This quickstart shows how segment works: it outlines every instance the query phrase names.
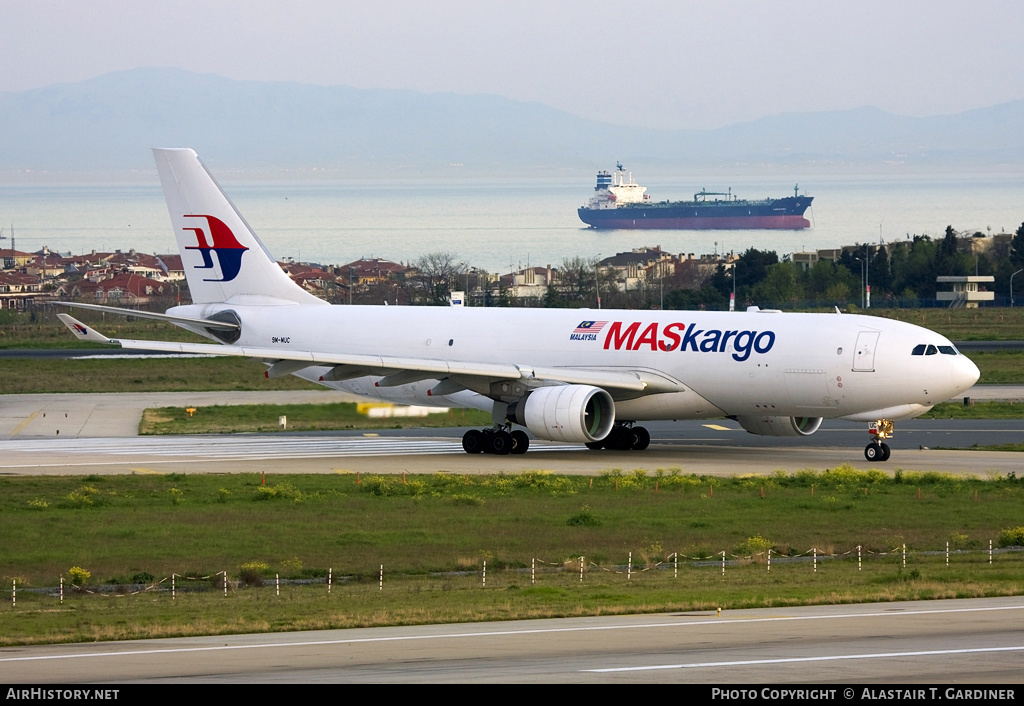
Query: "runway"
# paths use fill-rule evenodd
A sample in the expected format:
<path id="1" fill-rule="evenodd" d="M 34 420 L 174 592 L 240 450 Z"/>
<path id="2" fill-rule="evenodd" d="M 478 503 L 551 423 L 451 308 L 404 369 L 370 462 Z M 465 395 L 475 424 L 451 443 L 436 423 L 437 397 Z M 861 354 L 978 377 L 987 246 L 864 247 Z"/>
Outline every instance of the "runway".
<path id="1" fill-rule="evenodd" d="M 796 684 L 836 685 L 835 699 L 863 698 L 863 683 L 1019 685 L 1024 636 L 1018 627 L 1024 617 L 1024 598 L 1003 598 L 743 610 L 560 619 L 450 625 L 439 625 L 6 648 L 0 650 L 0 683 L 146 684 L 165 683 L 694 683 L 735 688 L 739 685 Z M 941 687 L 942 699 L 956 697 Z"/>
<path id="2" fill-rule="evenodd" d="M 369 434 L 345 432 L 315 434 L 258 434 L 80 439 L 21 439 L 0 441 L 0 475 L 65 475 L 139 473 L 229 473 L 252 472 L 281 473 L 431 473 L 442 472 L 479 474 L 541 470 L 567 474 L 594 475 L 613 469 L 657 471 L 670 469 L 706 475 L 769 474 L 777 470 L 792 472 L 804 469 L 822 470 L 846 463 L 860 470 L 870 469 L 985 474 L 1019 472 L 1022 459 L 1018 453 L 922 449 L 908 446 L 918 439 L 956 436 L 949 430 L 960 424 L 960 437 L 971 438 L 963 422 L 938 421 L 904 436 L 904 448 L 893 443 L 893 458 L 887 463 L 868 463 L 861 452 L 867 435 L 855 427 L 837 428 L 805 439 L 763 438 L 717 424 L 713 430 L 698 422 L 652 425 L 652 446 L 644 452 L 591 451 L 582 446 L 534 440 L 527 454 L 516 456 L 470 455 L 463 452 L 458 430 L 404 430 Z M 1016 421 L 999 429 L 989 422 L 982 434 L 1021 441 L 1021 424 Z"/>
<path id="3" fill-rule="evenodd" d="M 868 463 L 861 452 L 868 439 L 865 425 L 826 420 L 814 436 L 796 438 L 766 437 L 748 434 L 731 420 L 656 422 L 646 424 L 652 435 L 652 446 L 644 452 L 589 451 L 582 446 L 532 439 L 529 453 L 519 456 L 467 455 L 461 449 L 461 429 L 411 429 L 356 432 L 287 433 L 141 437 L 136 433 L 142 410 L 148 407 L 229 404 L 348 401 L 352 396 L 330 391 L 301 392 L 69 394 L 45 395 L 0 395 L 0 474 L 74 474 L 242 472 L 293 473 L 359 472 L 364 473 L 489 473 L 543 470 L 571 474 L 595 474 L 616 468 L 654 472 L 660 469 L 710 475 L 828 469 L 847 462 L 855 468 L 985 474 L 1019 472 L 1019 453 L 940 450 L 1024 442 L 1023 420 L 913 420 L 896 423 L 896 436 L 889 441 L 894 457 L 887 463 Z M 978 399 L 1014 399 L 1024 396 L 1024 389 L 1016 386 L 979 386 L 970 392 Z"/>
<path id="4" fill-rule="evenodd" d="M 836 684 L 841 691 L 855 684 L 1019 683 L 1024 640 L 1019 629 L 1024 609 L 1021 597 L 913 603 L 827 606 L 671 614 L 233 636 L 0 649 L 0 682 L 9 684 L 284 683 L 565 683 Z M 137 405 L 156 406 L 149 397 L 128 400 L 119 395 L 19 400 L 0 398 L 0 475 L 152 473 L 341 473 L 488 473 L 542 470 L 571 474 L 595 474 L 615 468 L 721 475 L 831 468 L 846 462 L 854 467 L 984 474 L 1019 472 L 1020 454 L 934 450 L 934 446 L 1023 440 L 1022 421 L 915 421 L 899 423 L 889 464 L 868 464 L 861 453 L 867 437 L 862 425 L 827 423 L 815 436 L 795 439 L 753 436 L 727 421 L 650 424 L 654 443 L 646 452 L 594 452 L 579 446 L 533 440 L 529 453 L 521 456 L 467 455 L 461 449 L 460 430 L 394 430 L 371 433 L 347 432 L 141 437 L 125 430 L 125 410 Z M 44 426 L 64 419 L 75 420 L 77 431 L 58 434 Z"/>

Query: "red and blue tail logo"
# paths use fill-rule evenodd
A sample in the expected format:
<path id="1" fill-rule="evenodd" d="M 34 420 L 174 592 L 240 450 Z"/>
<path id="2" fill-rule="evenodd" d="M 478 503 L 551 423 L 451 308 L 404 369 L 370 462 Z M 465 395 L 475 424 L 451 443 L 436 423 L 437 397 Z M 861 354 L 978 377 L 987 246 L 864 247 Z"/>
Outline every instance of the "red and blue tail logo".
<path id="1" fill-rule="evenodd" d="M 198 227 L 182 229 L 192 231 L 196 234 L 197 246 L 185 246 L 186 250 L 198 250 L 202 255 L 204 264 L 194 266 L 195 269 L 210 269 L 214 267 L 211 251 L 216 254 L 222 275 L 221 279 L 203 279 L 209 282 L 227 282 L 236 278 L 240 270 L 242 254 L 249 249 L 240 244 L 231 230 L 224 222 L 214 216 L 193 214 L 184 214 L 184 218 L 205 218 L 207 222 L 207 228 Z M 207 243 L 207 232 L 213 245 Z"/>

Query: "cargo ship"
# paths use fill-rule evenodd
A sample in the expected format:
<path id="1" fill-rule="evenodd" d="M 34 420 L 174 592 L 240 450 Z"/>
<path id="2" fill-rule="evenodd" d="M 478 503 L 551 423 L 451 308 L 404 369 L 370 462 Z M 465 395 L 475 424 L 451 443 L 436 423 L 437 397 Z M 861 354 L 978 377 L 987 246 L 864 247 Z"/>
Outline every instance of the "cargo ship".
<path id="1" fill-rule="evenodd" d="M 726 192 L 709 192 L 703 189 L 694 195 L 693 201 L 652 201 L 645 188 L 635 183 L 631 174 L 627 177 L 623 166 L 619 162 L 615 174 L 604 171 L 598 172 L 595 193 L 586 205 L 577 209 L 580 219 L 594 229 L 681 229 L 692 230 L 759 229 L 796 230 L 811 227 L 804 214 L 814 198 L 799 194 L 798 185 L 794 187 L 794 196 L 774 199 L 754 200 L 739 199 L 732 194 L 731 188 Z"/>

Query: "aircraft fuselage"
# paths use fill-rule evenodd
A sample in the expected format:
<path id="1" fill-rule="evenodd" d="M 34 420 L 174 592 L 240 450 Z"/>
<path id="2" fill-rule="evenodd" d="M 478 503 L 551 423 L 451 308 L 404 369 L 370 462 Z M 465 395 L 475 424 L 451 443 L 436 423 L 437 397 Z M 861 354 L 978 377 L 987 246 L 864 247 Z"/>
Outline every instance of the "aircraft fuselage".
<path id="1" fill-rule="evenodd" d="M 666 380 L 666 392 L 639 396 L 623 390 L 613 394 L 619 418 L 637 420 L 754 415 L 868 419 L 881 409 L 890 420 L 911 417 L 962 392 L 976 380 L 976 368 L 947 339 L 927 329 L 890 319 L 860 315 L 782 313 L 770 311 L 728 312 L 531 309 L 456 307 L 326 306 L 241 306 L 217 305 L 176 307 L 171 313 L 201 317 L 225 310 L 235 311 L 242 323 L 238 345 L 294 351 L 311 350 L 413 358 L 480 362 L 595 370 L 641 370 Z M 317 365 L 296 374 L 331 387 L 393 402 L 430 405 L 466 404 L 470 398 L 462 393 L 439 396 L 428 394 L 438 383 L 437 377 L 386 387 L 375 386 L 381 376 L 365 376 L 339 381 L 320 380 L 330 368 Z M 928 355 L 911 355 L 920 344 L 947 351 Z M 491 399 L 481 398 L 469 405 L 490 410 Z"/>

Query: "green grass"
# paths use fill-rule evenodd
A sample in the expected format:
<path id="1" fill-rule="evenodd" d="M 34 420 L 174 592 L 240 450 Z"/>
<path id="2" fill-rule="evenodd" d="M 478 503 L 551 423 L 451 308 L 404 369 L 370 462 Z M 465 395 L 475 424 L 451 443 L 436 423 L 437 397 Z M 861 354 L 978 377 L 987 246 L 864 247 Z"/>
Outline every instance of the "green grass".
<path id="1" fill-rule="evenodd" d="M 107 336 L 115 338 L 207 342 L 211 341 L 186 330 L 166 323 L 142 319 L 130 320 L 125 317 L 66 307 L 53 307 L 40 312 L 19 312 L 0 309 L 0 349 L 27 349 L 52 348 L 69 349 L 110 348 L 106 345 L 79 341 L 56 317 L 56 313 L 68 313 Z"/>
<path id="2" fill-rule="evenodd" d="M 487 426 L 491 425 L 491 414 L 475 410 L 454 409 L 447 413 L 414 418 L 370 418 L 357 412 L 356 403 L 332 403 L 328 404 L 263 405 L 233 405 L 201 407 L 191 416 L 181 407 L 152 408 L 144 411 L 139 431 L 143 435 L 266 432 L 281 431 L 279 416 L 287 416 L 287 431 L 302 431 L 323 430 Z M 939 405 L 921 417 L 927 419 L 1018 419 L 1024 416 L 1024 403 L 1002 402 L 980 402 L 968 407 L 958 403 L 944 403 Z"/>
<path id="3" fill-rule="evenodd" d="M 655 473 L 610 471 L 593 478 L 536 472 L 511 475 L 276 475 L 263 482 L 257 473 L 225 476 L 198 474 L 0 478 L 0 511 L 5 520 L 5 540 L 0 547 L 0 581 L 20 583 L 18 612 L 0 612 L 0 644 L 40 641 L 96 639 L 627 612 L 1020 593 L 1024 588 L 1024 554 L 1002 554 L 990 568 L 984 550 L 1006 530 L 1019 527 L 1024 482 L 1014 477 L 984 480 L 938 473 L 862 472 L 843 466 L 829 471 L 728 478 L 701 477 L 670 471 Z M 243 566 L 256 562 L 258 576 L 323 580 L 329 569 L 348 580 L 328 598 L 325 585 L 289 586 L 280 600 L 266 589 L 234 587 L 227 601 L 209 589 L 215 578 L 193 583 L 204 592 L 181 597 L 175 605 L 163 591 L 119 601 L 99 596 L 80 596 L 58 611 L 53 600 L 24 589 L 54 585 L 75 566 L 88 571 L 94 584 L 128 584 L 139 577 L 212 576 L 223 570 L 236 582 Z M 849 555 L 859 545 L 872 556 L 861 573 L 851 561 L 821 563 L 817 575 L 807 562 L 773 565 L 770 577 L 760 563 L 729 568 L 724 582 L 715 555 L 747 557 L 770 546 L 777 555 Z M 676 551 L 685 558 L 710 557 L 710 567 L 683 566 L 684 581 L 672 581 L 670 570 L 646 571 L 627 582 L 622 572 L 630 550 L 637 568 L 663 564 Z M 974 550 L 949 569 L 923 552 L 944 550 L 946 541 L 955 549 Z M 913 574 L 902 571 L 902 559 L 891 554 L 905 543 L 910 550 Z M 545 570 L 535 587 L 525 571 L 535 558 Z M 584 587 L 578 584 L 578 556 L 587 557 Z M 385 592 L 376 591 L 381 563 L 385 568 Z M 488 567 L 488 589 L 480 588 L 483 561 Z"/>
<path id="4" fill-rule="evenodd" d="M 928 412 L 917 418 L 922 419 L 1024 419 L 1024 402 L 1002 401 L 993 401 L 991 402 L 976 402 L 969 406 L 958 403 L 949 402 L 936 405 Z"/>
<path id="5" fill-rule="evenodd" d="M 185 408 L 169 407 L 144 410 L 139 430 L 140 434 L 158 434 L 235 433 L 280 431 L 279 417 L 286 416 L 287 431 L 337 430 L 342 429 L 376 429 L 414 427 L 488 426 L 492 423 L 491 414 L 477 410 L 457 409 L 421 417 L 372 418 L 357 412 L 357 403 L 330 403 L 326 404 L 260 405 L 235 405 L 200 407 L 190 416 Z"/>
<path id="6" fill-rule="evenodd" d="M 904 321 L 931 329 L 955 341 L 1008 340 L 1024 340 L 1024 307 L 1006 308 L 986 308 L 953 310 L 936 308 L 926 309 L 883 309 L 879 308 L 858 312 Z"/>
<path id="7" fill-rule="evenodd" d="M 971 352 L 968 356 L 978 367 L 981 373 L 979 384 L 1024 384 L 1024 351 L 1007 350 L 1008 351 L 980 352 Z"/>
<path id="8" fill-rule="evenodd" d="M 898 555 L 865 560 L 860 571 L 855 560 L 819 561 L 816 573 L 809 561 L 788 564 L 773 560 L 770 573 L 764 563 L 729 564 L 723 576 L 719 565 L 698 567 L 682 562 L 677 578 L 667 564 L 659 570 L 636 571 L 627 579 L 624 566 L 594 565 L 585 561 L 586 573 L 580 583 L 578 563 L 544 570 L 532 581 L 528 570 L 488 568 L 486 588 L 479 568 L 457 574 L 392 576 L 386 563 L 382 589 L 376 576 L 344 577 L 337 575 L 329 593 L 325 581 L 310 585 L 283 584 L 279 597 L 271 580 L 261 588 L 237 585 L 230 574 L 228 596 L 213 581 L 179 582 L 177 596 L 172 600 L 167 581 L 157 589 L 134 595 L 67 593 L 63 604 L 56 596 L 19 591 L 17 609 L 0 611 L 0 645 L 135 639 L 279 631 L 312 630 L 643 613 L 730 610 L 748 608 L 1019 595 L 1024 589 L 1024 558 L 1019 554 L 998 555 L 991 566 L 983 553 L 955 556 L 947 569 L 943 557 L 911 554 L 905 570 Z"/>
<path id="9" fill-rule="evenodd" d="M 258 362 L 233 357 L 215 358 L 169 358 L 141 358 L 110 360 L 98 359 L 72 359 L 68 360 L 15 358 L 2 360 L 3 376 L 0 392 L 8 394 L 130 392 L 219 391 L 244 391 L 314 389 L 327 389 L 293 376 L 268 379 L 264 377 L 266 366 Z"/>

